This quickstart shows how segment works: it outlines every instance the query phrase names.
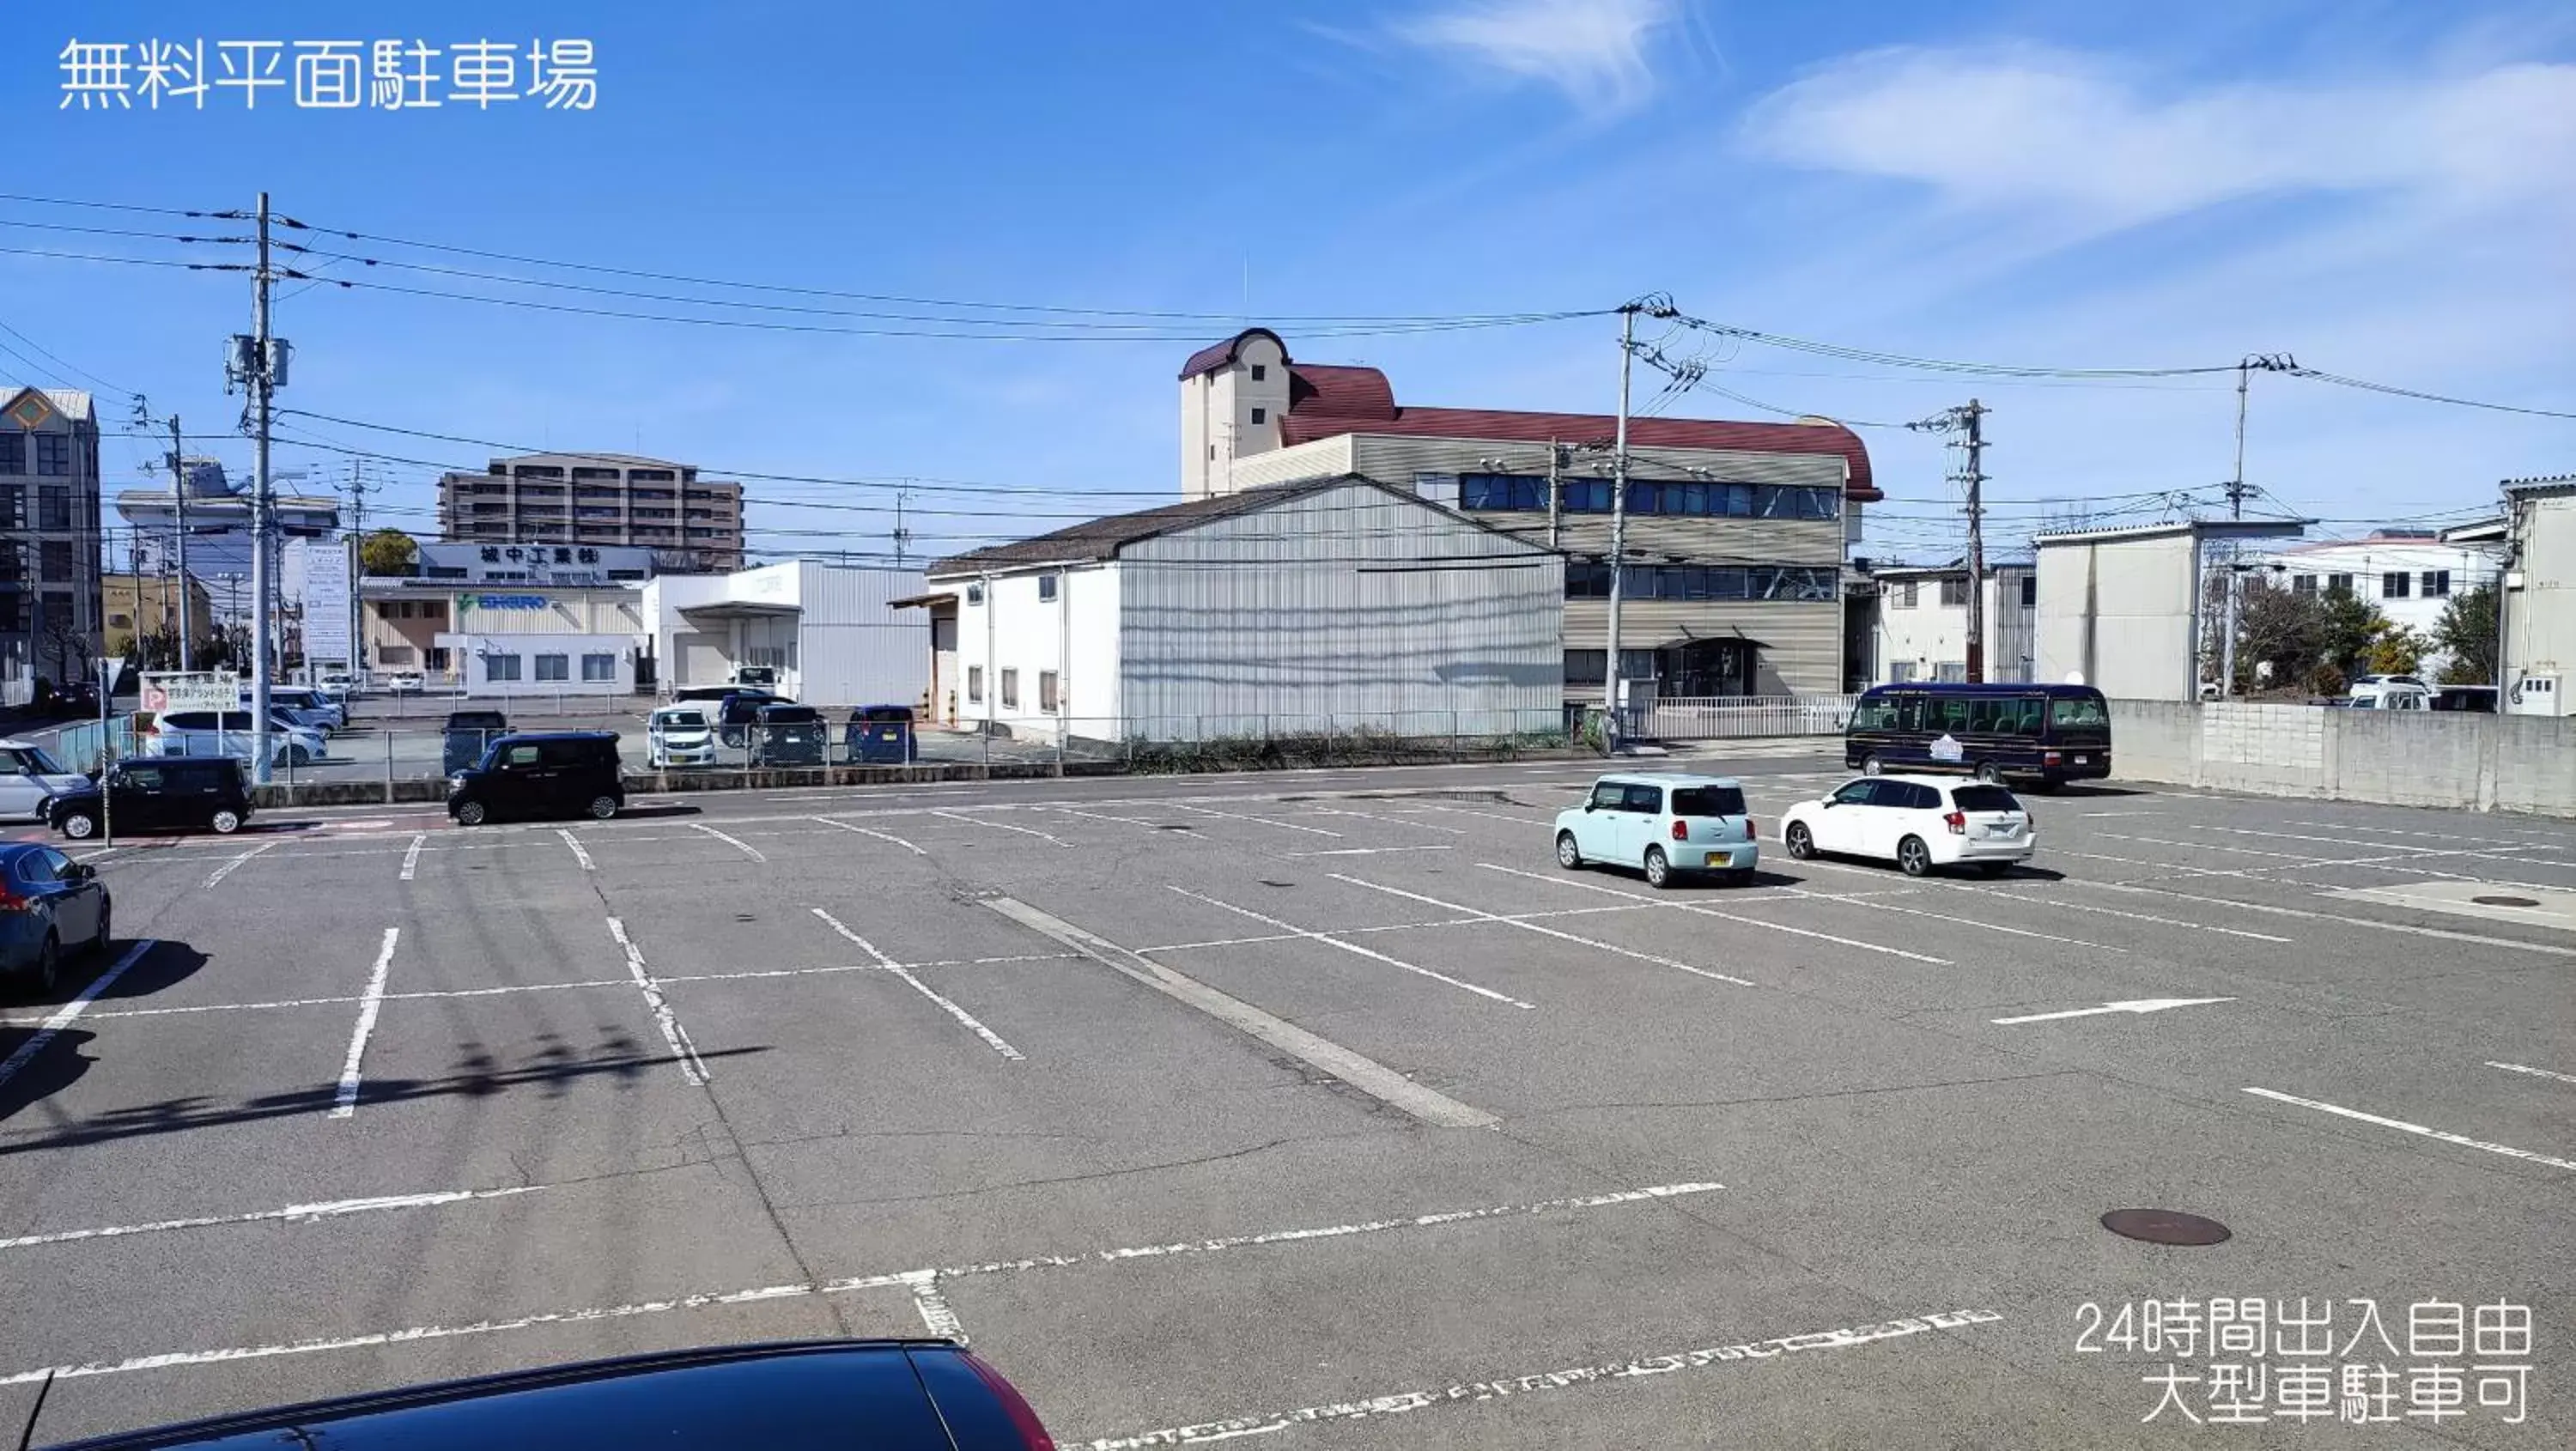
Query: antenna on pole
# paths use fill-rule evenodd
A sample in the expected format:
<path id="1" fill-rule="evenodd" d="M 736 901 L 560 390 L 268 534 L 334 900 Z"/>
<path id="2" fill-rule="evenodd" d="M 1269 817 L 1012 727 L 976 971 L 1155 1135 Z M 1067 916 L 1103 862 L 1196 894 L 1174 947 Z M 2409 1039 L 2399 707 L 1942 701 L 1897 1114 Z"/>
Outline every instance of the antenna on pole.
<path id="1" fill-rule="evenodd" d="M 890 534 L 893 545 L 893 557 L 896 568 L 900 569 L 906 566 L 908 547 L 914 536 L 906 521 L 906 508 L 913 496 L 913 491 L 907 486 L 897 490 L 895 505 L 895 524 Z"/>

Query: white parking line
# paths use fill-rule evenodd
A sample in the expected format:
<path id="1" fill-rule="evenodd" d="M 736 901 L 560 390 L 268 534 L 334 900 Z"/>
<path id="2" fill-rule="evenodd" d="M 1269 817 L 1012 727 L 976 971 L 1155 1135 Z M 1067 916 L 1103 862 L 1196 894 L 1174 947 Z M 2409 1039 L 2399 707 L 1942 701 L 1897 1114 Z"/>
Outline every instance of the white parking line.
<path id="1" fill-rule="evenodd" d="M 1287 852 L 1285 856 L 1290 859 L 1366 855 L 1453 850 L 1457 848 L 1450 843 L 1405 846 L 1326 849 Z"/>
<path id="2" fill-rule="evenodd" d="M 1174 802 L 1175 808 L 1201 815 L 1255 823 L 1282 829 L 1335 838 L 1343 837 L 1344 833 L 1282 820 L 1245 813 L 1214 810 L 1185 803 Z"/>
<path id="3" fill-rule="evenodd" d="M 361 1084 L 361 1064 L 366 1045 L 376 1023 L 384 996 L 390 966 L 400 934 L 399 927 L 388 927 L 384 932 L 379 954 L 360 1002 L 360 1009 L 338 1083 L 335 1104 L 328 1116 L 335 1119 L 346 1119 L 353 1116 Z"/>
<path id="4" fill-rule="evenodd" d="M 2523 1065 L 2488 1060 L 2486 1066 L 2576 1085 L 2576 1074 L 2566 1073 Z"/>
<path id="5" fill-rule="evenodd" d="M 2394 836 L 2470 843 L 2470 845 L 2529 849 L 2524 843 L 2502 838 L 2475 837 L 2452 833 L 2400 830 L 2334 822 L 2299 820 L 2287 820 L 2282 824 L 2361 833 L 2351 844 L 2360 845 L 2374 845 L 2381 838 Z"/>
<path id="6" fill-rule="evenodd" d="M 400 871 L 399 880 L 407 882 L 414 880 L 418 862 L 426 841 L 426 832 L 420 832 L 413 835 L 404 856 Z"/>
<path id="7" fill-rule="evenodd" d="M 204 889 L 211 890 L 244 863 L 280 845 L 280 841 L 269 841 L 227 859 L 206 878 L 203 884 Z"/>
<path id="8" fill-rule="evenodd" d="M 807 818 L 847 831 L 881 840 L 904 848 L 917 855 L 928 856 L 925 849 L 911 842 L 893 835 L 822 816 Z"/>
<path id="9" fill-rule="evenodd" d="M 35 1032 L 4 1061 L 0 1061 L 0 1085 L 4 1085 L 28 1063 L 40 1054 L 60 1032 L 79 1019 L 94 1000 L 106 991 L 157 944 L 154 939 L 137 940 L 111 967 L 98 975 L 78 996 L 45 1019 Z"/>
<path id="10" fill-rule="evenodd" d="M 937 1284 L 937 1271 L 913 1272 L 907 1279 L 917 1313 L 930 1334 L 964 1344 L 967 1340 L 961 1322 Z"/>
<path id="11" fill-rule="evenodd" d="M 1591 891 L 1765 929 L 1833 943 L 1936 966 L 1954 966 L 1949 960 L 1875 943 L 1724 912 L 1692 902 L 1656 898 L 1608 887 L 1597 883 L 1573 880 L 1489 863 L 1478 863 L 1479 867 L 1570 888 Z"/>
<path id="12" fill-rule="evenodd" d="M 2499 1144 L 2474 1139 L 2421 1125 L 2258 1087 L 2246 1087 L 2242 1091 L 2261 1097 L 2462 1146 L 2576 1172 L 2576 1162 Z"/>
<path id="13" fill-rule="evenodd" d="M 2018 893 L 2001 888 L 1960 883 L 1943 884 L 1962 891 L 1994 896 L 2045 908 L 2089 913 L 2277 944 L 2291 944 L 2297 939 L 2263 933 L 2104 907 L 2097 904 L 2076 903 Z"/>
<path id="14" fill-rule="evenodd" d="M 760 851 L 735 837 L 713 827 L 701 823 L 691 822 L 693 829 L 731 845 L 756 862 L 764 862 L 768 859 Z"/>
<path id="15" fill-rule="evenodd" d="M 0 1238 L 0 1251 L 56 1244 L 183 1230 L 271 1222 L 306 1223 L 370 1212 L 427 1207 L 535 1193 L 547 1185 L 528 1185 L 479 1190 L 463 1190 L 340 1200 L 219 1216 L 201 1216 L 130 1225 L 106 1226 Z"/>
<path id="16" fill-rule="evenodd" d="M 959 822 L 998 829 L 1038 838 L 1058 846 L 1070 846 L 1074 844 L 1042 831 L 1005 822 L 989 820 L 952 810 L 933 810 L 927 814 Z"/>
<path id="17" fill-rule="evenodd" d="M 1790 1353 L 1850 1348 L 1925 1333 L 1999 1321 L 2001 1314 L 1980 1309 L 1932 1313 L 1878 1324 L 1797 1334 L 1749 1343 L 1708 1347 L 1619 1362 L 1610 1362 L 1432 1388 L 1408 1390 L 1356 1400 L 1259 1413 L 1130 1435 L 1098 1438 L 1083 1444 L 1085 1451 L 1137 1451 L 1271 1434 L 1287 1429 L 1408 1413 L 1437 1407 L 1470 1404 L 1595 1383 L 1628 1383 L 1721 1363 L 1769 1360 Z"/>
<path id="18" fill-rule="evenodd" d="M 2252 912 L 2323 922 L 2359 929 L 2429 937 L 2564 957 L 2576 957 L 2575 948 L 2412 925 L 2357 918 L 2348 914 L 2331 914 L 2130 883 L 2115 883 L 2066 878 L 2066 882 L 2093 889 L 2159 896 Z"/>
<path id="19" fill-rule="evenodd" d="M 1471 907 L 1388 886 L 1334 873 L 1334 880 L 1400 897 L 1447 910 L 1470 914 L 1472 920 L 1508 926 L 1611 953 L 1675 969 L 1697 976 L 1749 987 L 1759 984 L 1676 960 L 1568 933 L 1514 917 L 1490 913 Z"/>
<path id="20" fill-rule="evenodd" d="M 1344 809 L 1322 808 L 1310 808 L 1311 814 L 1328 815 L 1403 826 L 1461 836 L 1473 834 L 1467 830 L 1428 821 L 1413 820 L 1408 818 L 1421 814 L 1425 808 L 1415 807 L 1400 813 L 1377 814 Z M 1470 814 L 1490 817 L 1494 813 L 1460 811 L 1455 814 Z M 1433 807 L 1428 810 L 1452 811 L 1456 809 Z"/>
<path id="21" fill-rule="evenodd" d="M 595 871 L 595 863 L 584 846 L 568 828 L 557 828 L 557 834 L 572 853 L 582 870 L 586 872 Z"/>
<path id="22" fill-rule="evenodd" d="M 1535 1005 L 1489 988 L 1401 960 L 1320 931 L 1303 928 L 1245 907 L 1237 906 L 1175 884 L 1165 883 L 1169 890 L 1303 938 L 1459 988 L 1486 998 L 1523 1009 L 1533 1009 Z"/>
<path id="23" fill-rule="evenodd" d="M 1196 1241 L 1038 1255 L 1013 1260 L 867 1274 L 825 1281 L 778 1284 L 737 1291 L 560 1311 L 457 1325 L 437 1325 L 256 1346 L 158 1353 L 117 1360 L 40 1368 L 0 1375 L 0 1386 L 35 1383 L 51 1377 L 72 1379 L 167 1367 L 216 1364 L 508 1332 L 546 1325 L 584 1323 L 649 1316 L 684 1310 L 912 1285 L 920 1278 L 949 1279 L 1221 1253 L 1235 1249 L 1296 1244 L 1497 1219 L 1639 1204 L 1718 1191 L 1724 1187 L 1712 1181 L 1655 1185 L 1603 1194 L 1308 1228 L 1290 1228 Z"/>
<path id="24" fill-rule="evenodd" d="M 872 943 L 860 936 L 823 908 L 810 909 L 816 917 L 841 936 L 858 946 L 875 960 L 878 967 L 892 974 L 936 1005 L 974 1033 L 996 1052 L 1011 1061 L 1023 1061 L 1023 1054 L 953 1001 L 935 991 Z"/>
<path id="25" fill-rule="evenodd" d="M 621 919 L 612 915 L 606 919 L 610 932 L 624 952 L 632 981 L 641 992 L 656 1024 L 688 1082 L 702 1086 L 708 1082 L 708 1072 L 670 1006 L 659 984 L 649 972 L 639 949 L 629 936 Z"/>
<path id="26" fill-rule="evenodd" d="M 1782 895 L 1798 899 L 1849 903 L 1863 908 L 1931 918 L 2005 935 L 2027 937 L 2097 950 L 2125 954 L 2128 949 L 1985 921 L 1954 916 L 1877 900 L 1792 889 Z M 1845 872 L 1867 876 L 1881 875 L 1862 869 L 1809 859 L 1800 863 L 1803 867 Z"/>

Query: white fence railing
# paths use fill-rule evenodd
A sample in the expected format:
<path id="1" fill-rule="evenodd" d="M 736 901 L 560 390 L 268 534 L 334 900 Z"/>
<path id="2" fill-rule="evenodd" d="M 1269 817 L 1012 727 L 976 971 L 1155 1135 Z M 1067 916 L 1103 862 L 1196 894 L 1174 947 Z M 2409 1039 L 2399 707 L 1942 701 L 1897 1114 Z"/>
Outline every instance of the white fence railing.
<path id="1" fill-rule="evenodd" d="M 1833 735 L 1842 733 L 1857 697 L 1849 694 L 1751 697 L 1663 697 L 1636 709 L 1640 735 L 1654 740 L 1683 740 Z"/>

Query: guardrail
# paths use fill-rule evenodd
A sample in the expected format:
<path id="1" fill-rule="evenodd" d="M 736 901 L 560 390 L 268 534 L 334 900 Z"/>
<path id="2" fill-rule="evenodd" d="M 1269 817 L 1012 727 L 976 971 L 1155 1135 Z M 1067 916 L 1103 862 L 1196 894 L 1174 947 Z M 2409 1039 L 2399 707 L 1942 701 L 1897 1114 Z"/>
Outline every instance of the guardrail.
<path id="1" fill-rule="evenodd" d="M 1799 736 L 1839 735 L 1844 731 L 1857 695 L 1807 695 L 1755 697 L 1666 697 L 1630 708 L 1642 737 L 1664 741 Z"/>

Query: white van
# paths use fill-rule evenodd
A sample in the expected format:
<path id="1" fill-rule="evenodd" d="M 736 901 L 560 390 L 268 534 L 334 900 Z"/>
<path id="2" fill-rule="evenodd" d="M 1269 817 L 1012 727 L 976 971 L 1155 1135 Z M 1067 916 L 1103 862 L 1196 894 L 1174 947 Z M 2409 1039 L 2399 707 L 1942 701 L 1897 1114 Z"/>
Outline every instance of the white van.
<path id="1" fill-rule="evenodd" d="M 2373 677 L 2351 686 L 2345 703 L 2349 708 L 2420 711 L 2431 709 L 2432 693 L 2421 681 L 2399 677 Z"/>

